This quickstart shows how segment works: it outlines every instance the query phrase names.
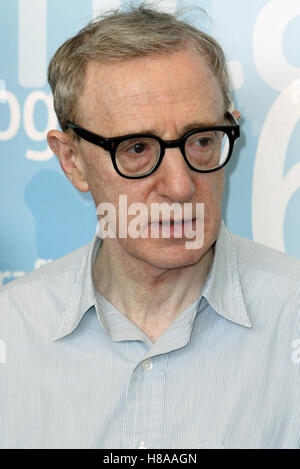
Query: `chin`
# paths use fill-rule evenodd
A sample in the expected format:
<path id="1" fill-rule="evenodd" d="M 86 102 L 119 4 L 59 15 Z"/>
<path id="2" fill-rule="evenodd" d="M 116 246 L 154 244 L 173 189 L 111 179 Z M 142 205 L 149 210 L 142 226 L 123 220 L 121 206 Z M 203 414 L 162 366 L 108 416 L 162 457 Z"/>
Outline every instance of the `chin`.
<path id="1" fill-rule="evenodd" d="M 119 245 L 118 250 L 126 255 L 143 263 L 145 267 L 161 269 L 161 270 L 170 269 L 177 269 L 192 266 L 198 263 L 210 249 L 214 243 L 217 237 L 219 226 L 219 220 L 215 217 L 210 219 L 210 222 L 205 224 L 204 229 L 204 243 L 195 249 L 186 246 L 186 243 L 191 243 L 195 248 L 194 239 L 182 238 L 151 238 L 151 237 L 132 239 L 132 238 L 114 240 Z"/>
<path id="2" fill-rule="evenodd" d="M 209 249 L 210 245 L 202 247 L 198 249 L 186 249 L 185 244 L 186 240 L 163 240 L 159 239 L 157 240 L 152 240 L 151 245 L 145 245 L 136 246 L 132 255 L 140 260 L 153 267 L 161 269 L 176 269 L 195 265 Z"/>

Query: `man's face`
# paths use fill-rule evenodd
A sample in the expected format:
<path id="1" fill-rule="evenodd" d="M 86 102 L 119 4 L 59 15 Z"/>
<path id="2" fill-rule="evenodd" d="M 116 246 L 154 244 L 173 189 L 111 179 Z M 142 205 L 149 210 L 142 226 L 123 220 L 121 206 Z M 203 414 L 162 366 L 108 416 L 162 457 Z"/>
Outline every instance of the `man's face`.
<path id="1" fill-rule="evenodd" d="M 180 137 L 188 130 L 207 124 L 224 124 L 223 99 L 219 85 L 203 58 L 190 49 L 186 49 L 169 54 L 130 59 L 121 63 L 100 64 L 96 62 L 90 62 L 87 67 L 84 91 L 80 98 L 77 124 L 105 137 L 113 137 L 128 134 L 149 132 L 167 140 L 172 140 Z M 97 207 L 102 202 L 113 202 L 118 218 L 119 196 L 126 195 L 128 208 L 134 202 L 144 203 L 150 215 L 152 203 L 185 204 L 204 203 L 204 245 L 198 249 L 186 249 L 186 238 L 145 238 L 105 239 L 104 244 L 114 255 L 139 259 L 150 266 L 161 268 L 177 268 L 195 264 L 211 246 L 217 237 L 221 216 L 221 204 L 224 181 L 224 169 L 211 173 L 197 173 L 187 167 L 179 148 L 166 149 L 164 158 L 159 168 L 151 175 L 142 179 L 125 179 L 116 173 L 111 162 L 110 154 L 103 149 L 81 139 L 78 144 L 83 163 L 85 176 Z"/>

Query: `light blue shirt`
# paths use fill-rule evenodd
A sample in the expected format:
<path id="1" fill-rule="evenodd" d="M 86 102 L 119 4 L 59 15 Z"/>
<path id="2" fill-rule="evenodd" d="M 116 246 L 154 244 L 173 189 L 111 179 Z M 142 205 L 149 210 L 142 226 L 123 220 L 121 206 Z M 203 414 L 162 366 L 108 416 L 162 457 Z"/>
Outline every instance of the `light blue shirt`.
<path id="1" fill-rule="evenodd" d="M 96 236 L 92 243 L 0 288 L 0 448 L 7 448 L 192 448 L 300 448 L 300 355 L 296 347 L 300 345 L 300 262 L 283 254 L 231 234 L 222 223 L 216 246 L 213 264 L 199 299 L 182 312 L 162 336 L 154 343 L 135 325 L 93 289 L 92 266 L 101 242 Z"/>

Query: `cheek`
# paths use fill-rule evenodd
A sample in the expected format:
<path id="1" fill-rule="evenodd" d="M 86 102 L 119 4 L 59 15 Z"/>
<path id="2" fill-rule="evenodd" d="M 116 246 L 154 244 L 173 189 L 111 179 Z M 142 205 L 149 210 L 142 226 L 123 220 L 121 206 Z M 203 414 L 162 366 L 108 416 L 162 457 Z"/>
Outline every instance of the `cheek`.
<path id="1" fill-rule="evenodd" d="M 143 179 L 141 180 L 130 180 L 122 177 L 117 174 L 113 166 L 109 153 L 101 149 L 96 148 L 89 149 L 89 152 L 85 152 L 85 161 L 87 172 L 87 178 L 91 193 L 93 197 L 94 201 L 97 207 L 102 202 L 112 202 L 118 210 L 119 198 L 120 195 L 126 195 L 127 199 L 128 205 L 134 202 L 145 202 L 151 189 L 151 181 Z"/>
<path id="2" fill-rule="evenodd" d="M 225 170 L 223 169 L 218 172 L 212 174 L 212 182 L 214 193 L 216 203 L 220 206 L 221 206 L 223 195 L 225 179 Z"/>
<path id="3" fill-rule="evenodd" d="M 222 216 L 222 201 L 224 185 L 224 171 L 221 170 L 214 173 L 206 174 L 203 183 L 199 188 L 200 193 L 199 194 L 198 200 L 204 203 L 204 228 L 205 232 L 204 241 L 204 249 L 206 249 L 213 244 L 217 237 Z M 200 191 L 200 187 L 202 188 L 202 192 Z"/>
<path id="4" fill-rule="evenodd" d="M 197 198 L 199 202 L 203 202 L 209 210 L 216 209 L 221 206 L 222 199 L 223 195 L 224 185 L 224 170 L 221 170 L 214 173 L 202 174 L 197 183 Z"/>
<path id="5" fill-rule="evenodd" d="M 87 171 L 87 178 L 91 193 L 96 206 L 102 202 L 110 202 L 115 203 L 116 196 L 122 185 L 122 182 L 115 171 L 113 167 L 109 153 L 97 148 L 85 153 L 85 160 Z"/>
<path id="6" fill-rule="evenodd" d="M 139 187 L 141 183 L 138 183 L 133 180 L 131 181 L 118 175 L 115 171 L 111 164 L 109 166 L 106 161 L 102 165 L 93 163 L 88 166 L 88 180 L 91 193 L 96 207 L 103 202 L 108 202 L 113 204 L 118 214 L 120 200 L 120 196 L 126 196 L 126 202 L 125 202 L 123 197 L 121 203 L 124 208 L 124 202 L 129 207 L 131 203 L 140 202 L 145 202 L 145 190 L 143 190 Z"/>

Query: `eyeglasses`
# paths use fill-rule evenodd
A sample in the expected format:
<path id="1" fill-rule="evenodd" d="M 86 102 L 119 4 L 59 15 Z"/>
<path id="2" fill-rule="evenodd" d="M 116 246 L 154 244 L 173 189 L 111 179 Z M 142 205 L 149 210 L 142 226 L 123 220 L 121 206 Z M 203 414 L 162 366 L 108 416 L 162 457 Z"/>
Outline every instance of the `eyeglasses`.
<path id="1" fill-rule="evenodd" d="M 230 112 L 226 112 L 224 116 L 232 125 L 226 125 L 208 126 L 190 130 L 177 140 L 163 140 L 155 135 L 144 133 L 131 134 L 112 138 L 105 138 L 81 127 L 71 122 L 67 122 L 66 129 L 71 128 L 78 136 L 87 141 L 101 147 L 110 153 L 114 168 L 119 175 L 125 178 L 132 179 L 144 178 L 152 174 L 160 165 L 164 156 L 166 148 L 180 148 L 183 157 L 189 168 L 194 171 L 201 173 L 207 173 L 216 171 L 224 167 L 228 162 L 232 154 L 235 141 L 240 135 L 239 126 L 236 119 Z"/>

